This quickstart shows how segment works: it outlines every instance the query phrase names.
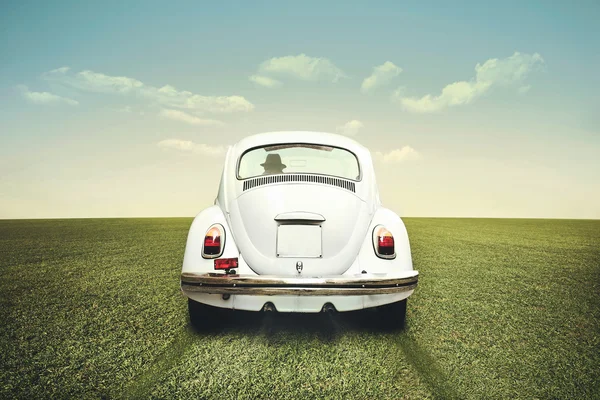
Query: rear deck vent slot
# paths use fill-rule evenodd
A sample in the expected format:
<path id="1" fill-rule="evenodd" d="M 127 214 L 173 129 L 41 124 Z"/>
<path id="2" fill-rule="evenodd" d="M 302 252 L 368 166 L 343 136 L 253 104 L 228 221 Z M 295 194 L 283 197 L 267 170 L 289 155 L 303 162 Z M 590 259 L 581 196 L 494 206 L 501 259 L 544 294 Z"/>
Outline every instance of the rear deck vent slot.
<path id="1" fill-rule="evenodd" d="M 355 193 L 355 183 L 344 179 L 315 175 L 291 174 L 287 174 L 285 175 L 273 175 L 265 177 L 258 177 L 244 181 L 243 186 L 244 191 L 255 187 L 273 183 L 288 182 L 303 182 L 327 184 L 340 187 Z"/>

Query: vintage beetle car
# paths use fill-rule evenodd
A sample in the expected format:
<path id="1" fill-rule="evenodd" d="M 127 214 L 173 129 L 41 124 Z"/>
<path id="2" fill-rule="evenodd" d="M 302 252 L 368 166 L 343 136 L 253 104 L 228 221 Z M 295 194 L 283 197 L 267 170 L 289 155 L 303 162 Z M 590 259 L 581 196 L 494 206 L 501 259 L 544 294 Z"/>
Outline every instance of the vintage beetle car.
<path id="1" fill-rule="evenodd" d="M 190 319 L 195 326 L 202 325 L 216 308 L 241 310 L 313 313 L 323 311 L 348 311 L 377 307 L 383 319 L 402 325 L 405 317 L 407 297 L 412 294 L 417 284 L 418 272 L 413 269 L 408 237 L 403 221 L 393 212 L 381 206 L 370 151 L 348 137 L 318 132 L 272 132 L 246 137 L 228 149 L 215 204 L 199 213 L 189 229 L 181 277 L 181 288 L 188 301 Z"/>

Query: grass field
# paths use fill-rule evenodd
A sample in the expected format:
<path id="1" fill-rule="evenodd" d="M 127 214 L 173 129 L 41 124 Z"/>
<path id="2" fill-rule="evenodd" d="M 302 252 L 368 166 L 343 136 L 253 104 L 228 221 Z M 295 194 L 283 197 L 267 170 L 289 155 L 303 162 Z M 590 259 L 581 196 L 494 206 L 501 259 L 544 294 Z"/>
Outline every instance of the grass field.
<path id="1" fill-rule="evenodd" d="M 421 272 L 419 286 L 408 302 L 407 325 L 403 332 L 380 332 L 369 328 L 370 313 L 361 312 L 330 317 L 323 315 L 270 315 L 236 313 L 236 320 L 220 332 L 196 333 L 188 326 L 186 302 L 179 289 L 179 273 L 190 219 L 30 220 L 0 221 L 0 398 L 240 398 L 478 398 L 600 398 L 600 221 L 468 219 L 414 219 L 405 219 L 411 242 L 415 267 Z"/>

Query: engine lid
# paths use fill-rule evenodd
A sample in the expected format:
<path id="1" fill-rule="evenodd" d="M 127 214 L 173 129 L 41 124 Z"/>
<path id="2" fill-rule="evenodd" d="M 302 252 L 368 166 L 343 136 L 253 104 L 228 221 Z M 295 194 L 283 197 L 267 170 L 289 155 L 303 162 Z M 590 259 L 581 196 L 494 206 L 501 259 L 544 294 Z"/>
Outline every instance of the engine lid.
<path id="1" fill-rule="evenodd" d="M 307 183 L 290 184 L 282 183 L 262 186 L 245 191 L 230 203 L 230 223 L 238 248 L 251 269 L 258 274 L 269 275 L 290 275 L 317 276 L 342 274 L 351 266 L 357 256 L 367 231 L 372 216 L 364 202 L 350 191 L 332 186 Z M 302 265 L 301 272 L 296 268 L 299 261 Z"/>

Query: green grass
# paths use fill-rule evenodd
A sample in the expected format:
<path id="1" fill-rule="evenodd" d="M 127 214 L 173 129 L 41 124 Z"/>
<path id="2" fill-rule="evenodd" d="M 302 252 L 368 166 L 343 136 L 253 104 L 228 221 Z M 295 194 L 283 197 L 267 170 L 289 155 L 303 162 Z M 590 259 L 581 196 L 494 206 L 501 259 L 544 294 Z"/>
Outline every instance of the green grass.
<path id="1" fill-rule="evenodd" d="M 419 286 L 408 302 L 407 327 L 403 332 L 379 332 L 369 327 L 370 312 L 329 317 L 324 315 L 265 315 L 239 312 L 221 332 L 197 333 L 189 328 L 185 298 L 180 294 L 178 278 L 190 219 L 28 220 L 0 222 L 0 398 L 240 398 L 475 398 L 600 398 L 600 221 L 457 219 L 406 219 L 416 268 L 421 272 Z"/>

